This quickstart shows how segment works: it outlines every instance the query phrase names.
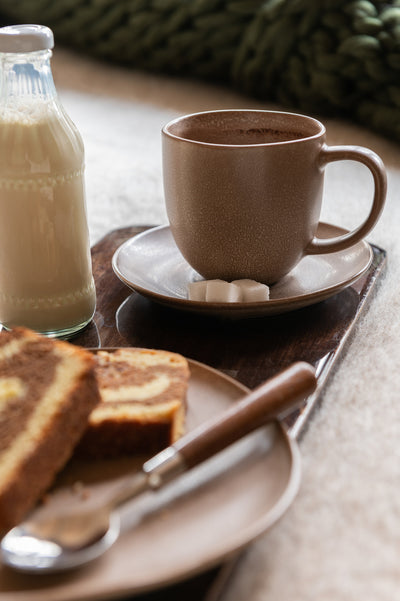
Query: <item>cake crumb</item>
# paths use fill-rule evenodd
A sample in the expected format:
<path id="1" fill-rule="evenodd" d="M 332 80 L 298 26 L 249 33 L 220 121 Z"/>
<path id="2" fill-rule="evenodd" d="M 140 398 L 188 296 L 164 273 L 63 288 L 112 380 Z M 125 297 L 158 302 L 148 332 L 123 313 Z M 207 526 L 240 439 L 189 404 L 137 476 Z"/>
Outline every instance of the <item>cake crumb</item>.
<path id="1" fill-rule="evenodd" d="M 90 497 L 90 493 L 88 489 L 84 484 L 84 483 L 80 481 L 76 481 L 72 486 L 72 490 L 73 494 L 79 496 L 81 500 L 85 500 L 89 498 Z"/>

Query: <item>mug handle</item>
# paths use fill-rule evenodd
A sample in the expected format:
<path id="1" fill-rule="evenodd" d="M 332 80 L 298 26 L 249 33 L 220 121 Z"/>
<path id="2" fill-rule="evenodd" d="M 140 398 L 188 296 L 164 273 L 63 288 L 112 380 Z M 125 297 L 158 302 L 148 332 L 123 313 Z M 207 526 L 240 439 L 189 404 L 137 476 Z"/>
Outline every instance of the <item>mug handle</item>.
<path id="1" fill-rule="evenodd" d="M 334 238 L 324 239 L 314 238 L 307 247 L 305 253 L 312 254 L 329 253 L 345 249 L 355 244 L 366 237 L 368 233 L 372 230 L 379 218 L 385 203 L 387 187 L 387 178 L 385 168 L 383 162 L 377 154 L 367 148 L 356 146 L 330 146 L 324 145 L 319 156 L 321 168 L 323 168 L 330 162 L 342 160 L 352 160 L 360 162 L 367 166 L 371 172 L 374 180 L 374 194 L 373 203 L 369 214 L 364 222 L 357 228 L 343 235 Z"/>

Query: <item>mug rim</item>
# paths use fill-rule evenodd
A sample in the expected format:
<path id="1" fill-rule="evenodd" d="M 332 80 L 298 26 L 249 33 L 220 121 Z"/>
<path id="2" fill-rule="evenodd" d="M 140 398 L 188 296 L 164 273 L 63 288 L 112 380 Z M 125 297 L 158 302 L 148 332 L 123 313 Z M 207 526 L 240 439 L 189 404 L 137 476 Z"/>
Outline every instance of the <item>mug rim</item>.
<path id="1" fill-rule="evenodd" d="M 255 148 L 303 143 L 310 140 L 317 139 L 326 133 L 326 129 L 323 123 L 313 117 L 304 114 L 285 111 L 280 111 L 264 109 L 248 108 L 233 108 L 231 109 L 214 109 L 181 115 L 171 120 L 162 127 L 162 134 L 169 138 L 179 141 L 201 146 L 225 148 Z M 298 138 L 288 140 L 243 144 L 235 144 L 211 142 L 207 142 L 186 137 L 173 133 L 169 130 L 172 126 L 185 120 L 190 119 L 204 115 L 214 115 L 222 113 L 257 113 L 282 116 L 285 115 L 307 121 L 315 125 L 320 129 L 317 133 Z"/>

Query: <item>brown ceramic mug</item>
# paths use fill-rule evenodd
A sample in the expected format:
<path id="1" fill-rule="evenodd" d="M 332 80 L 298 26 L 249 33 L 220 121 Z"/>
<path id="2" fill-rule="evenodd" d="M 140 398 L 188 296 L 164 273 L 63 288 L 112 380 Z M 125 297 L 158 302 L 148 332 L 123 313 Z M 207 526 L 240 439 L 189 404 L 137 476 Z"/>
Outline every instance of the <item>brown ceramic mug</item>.
<path id="1" fill-rule="evenodd" d="M 247 109 L 210 111 L 180 117 L 167 124 L 162 131 L 164 188 L 167 213 L 175 242 L 188 263 L 206 279 L 218 278 L 230 281 L 235 279 L 248 278 L 271 284 L 282 278 L 306 255 L 340 251 L 357 243 L 371 231 L 380 216 L 386 198 L 386 173 L 381 159 L 371 150 L 355 146 L 326 146 L 325 141 L 325 126 L 311 117 L 289 113 Z M 352 160 L 361 162 L 369 168 L 374 180 L 374 195 L 372 207 L 365 221 L 353 231 L 332 239 L 320 239 L 315 237 L 320 216 L 325 166 L 331 161 Z"/>

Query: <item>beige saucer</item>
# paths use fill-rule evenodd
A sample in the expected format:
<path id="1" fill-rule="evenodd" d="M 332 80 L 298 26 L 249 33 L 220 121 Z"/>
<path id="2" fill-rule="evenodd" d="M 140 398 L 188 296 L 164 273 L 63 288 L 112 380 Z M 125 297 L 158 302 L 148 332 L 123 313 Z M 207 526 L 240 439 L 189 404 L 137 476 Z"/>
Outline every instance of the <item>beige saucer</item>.
<path id="1" fill-rule="evenodd" d="M 112 262 L 112 266 L 116 274 L 128 287 L 157 302 L 182 310 L 233 318 L 243 318 L 283 313 L 322 301 L 332 296 L 353 283 L 367 271 L 371 263 L 373 255 L 370 245 L 364 241 L 358 243 L 349 249 L 334 253 L 306 256 L 287 276 L 270 288 L 270 300 L 261 302 L 247 303 L 210 303 L 187 300 L 187 284 L 201 278 L 184 259 L 176 246 L 169 226 L 160 226 L 143 232 L 123 243 L 115 253 Z M 347 232 L 344 228 L 320 222 L 318 229 L 318 238 L 331 238 Z"/>
<path id="2" fill-rule="evenodd" d="M 79 570 L 58 575 L 25 575 L 0 568 L 0 601 L 95 601 L 125 597 L 180 581 L 220 563 L 270 528 L 283 514 L 295 497 L 300 483 L 300 459 L 297 444 L 289 438 L 281 426 L 274 423 L 249 436 L 168 486 L 157 495 L 149 493 L 135 500 L 123 513 L 123 535 L 103 557 Z M 190 361 L 191 378 L 189 383 L 187 425 L 187 431 L 227 408 L 249 390 L 243 385 L 215 370 L 197 362 Z M 85 464 L 80 461 L 69 465 L 58 482 L 57 501 L 67 503 L 95 503 L 107 489 L 117 483 L 116 476 L 125 477 L 128 470 L 140 464 L 137 459 L 129 462 L 120 460 Z M 76 481 L 84 484 L 83 491 L 76 487 Z"/>

